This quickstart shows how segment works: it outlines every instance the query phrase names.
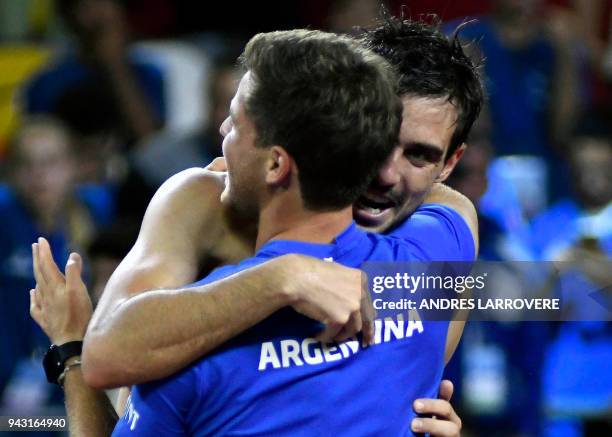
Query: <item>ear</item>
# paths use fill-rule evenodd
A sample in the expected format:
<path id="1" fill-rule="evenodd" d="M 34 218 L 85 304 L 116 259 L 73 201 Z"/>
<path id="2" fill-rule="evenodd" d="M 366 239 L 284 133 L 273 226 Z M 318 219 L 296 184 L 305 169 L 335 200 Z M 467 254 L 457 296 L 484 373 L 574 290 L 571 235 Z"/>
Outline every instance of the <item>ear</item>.
<path id="1" fill-rule="evenodd" d="M 436 182 L 444 182 L 448 178 L 463 155 L 467 146 L 464 142 L 455 151 L 446 161 L 440 175 L 436 178 Z"/>
<path id="2" fill-rule="evenodd" d="M 269 148 L 266 166 L 266 174 L 265 178 L 266 184 L 274 186 L 285 186 L 289 183 L 291 174 L 292 164 L 292 159 L 285 149 L 279 146 L 273 146 Z"/>

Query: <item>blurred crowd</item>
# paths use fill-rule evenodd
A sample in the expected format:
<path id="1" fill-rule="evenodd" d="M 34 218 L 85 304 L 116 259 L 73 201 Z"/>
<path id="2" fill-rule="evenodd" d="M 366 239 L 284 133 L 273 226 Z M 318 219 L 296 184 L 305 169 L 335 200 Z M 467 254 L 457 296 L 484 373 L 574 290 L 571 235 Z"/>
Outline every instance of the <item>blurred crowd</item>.
<path id="1" fill-rule="evenodd" d="M 225 117 L 239 77 L 234 65 L 245 41 L 256 32 L 305 26 L 353 34 L 375 22 L 381 8 L 378 0 L 314 0 L 208 3 L 161 0 L 0 0 L 0 332 L 0 414 L 62 414 L 61 393 L 45 381 L 39 359 L 49 342 L 28 315 L 30 289 L 34 285 L 30 245 L 40 235 L 50 240 L 58 264 L 64 265 L 71 250 L 85 254 L 86 278 L 95 303 L 111 273 L 134 242 L 148 200 L 165 179 L 184 168 L 204 166 L 221 153 L 219 127 Z M 478 208 L 480 219 L 480 258 L 487 261 L 564 262 L 561 274 L 580 285 L 610 291 L 612 272 L 612 0 L 407 0 L 385 2 L 391 12 L 417 18 L 438 13 L 449 32 L 466 20 L 460 34 L 474 56 L 483 60 L 482 71 L 488 95 L 487 106 L 449 183 L 470 198 Z M 612 435 L 612 323 L 594 322 L 481 322 L 469 324 L 460 348 L 447 369 L 458 389 L 452 402 L 465 422 L 465 436 L 564 436 Z"/>

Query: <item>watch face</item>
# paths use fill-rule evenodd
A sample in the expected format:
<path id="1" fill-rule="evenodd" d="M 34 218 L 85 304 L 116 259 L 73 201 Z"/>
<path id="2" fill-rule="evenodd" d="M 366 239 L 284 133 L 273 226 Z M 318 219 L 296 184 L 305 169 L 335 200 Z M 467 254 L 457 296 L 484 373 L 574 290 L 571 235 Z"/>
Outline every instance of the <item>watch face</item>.
<path id="1" fill-rule="evenodd" d="M 57 347 L 58 346 L 52 345 L 45 355 L 43 359 L 43 365 L 48 382 L 53 383 L 57 383 L 57 380 L 62 371 L 62 364 L 59 358 Z"/>
<path id="2" fill-rule="evenodd" d="M 64 363 L 70 358 L 81 354 L 82 348 L 82 341 L 72 341 L 59 346 L 55 345 L 52 345 L 43 358 L 43 365 L 47 379 L 51 383 L 58 384 L 58 379 L 64 370 Z"/>

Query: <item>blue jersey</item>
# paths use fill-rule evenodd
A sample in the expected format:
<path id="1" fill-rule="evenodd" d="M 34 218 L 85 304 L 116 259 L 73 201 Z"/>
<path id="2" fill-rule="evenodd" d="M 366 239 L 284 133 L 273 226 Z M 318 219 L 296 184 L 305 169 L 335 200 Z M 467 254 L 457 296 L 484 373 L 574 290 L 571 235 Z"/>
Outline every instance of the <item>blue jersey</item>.
<path id="1" fill-rule="evenodd" d="M 124 415 L 118 423 L 113 436 L 186 435 L 247 436 L 319 436 L 412 435 L 410 424 L 413 417 L 412 402 L 419 397 L 436 397 L 444 366 L 444 355 L 448 322 L 431 322 L 399 316 L 395 319 L 375 320 L 375 345 L 363 348 L 356 337 L 341 344 L 320 344 L 314 338 L 323 325 L 286 308 L 279 311 L 182 371 L 166 379 L 133 387 Z M 365 233 L 352 224 L 330 244 L 316 244 L 292 241 L 273 240 L 262 247 L 255 256 L 236 265 L 217 269 L 196 285 L 209 283 L 287 253 L 298 253 L 334 261 L 350 267 L 358 267 L 367 261 L 399 261 L 431 259 L 437 255 L 452 260 L 474 260 L 473 240 L 465 222 L 452 210 L 431 204 L 416 213 L 410 220 L 387 236 Z M 429 249 L 420 247 L 425 240 Z"/>

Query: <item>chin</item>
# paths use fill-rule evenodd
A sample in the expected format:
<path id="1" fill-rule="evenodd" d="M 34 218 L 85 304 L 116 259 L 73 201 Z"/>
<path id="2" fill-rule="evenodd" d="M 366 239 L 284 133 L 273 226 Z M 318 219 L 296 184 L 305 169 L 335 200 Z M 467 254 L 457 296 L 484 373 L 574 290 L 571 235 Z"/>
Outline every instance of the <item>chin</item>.
<path id="1" fill-rule="evenodd" d="M 364 231 L 371 233 L 384 233 L 389 226 L 385 224 L 377 225 L 368 224 L 357 221 L 356 224 L 357 222 L 358 227 Z"/>

